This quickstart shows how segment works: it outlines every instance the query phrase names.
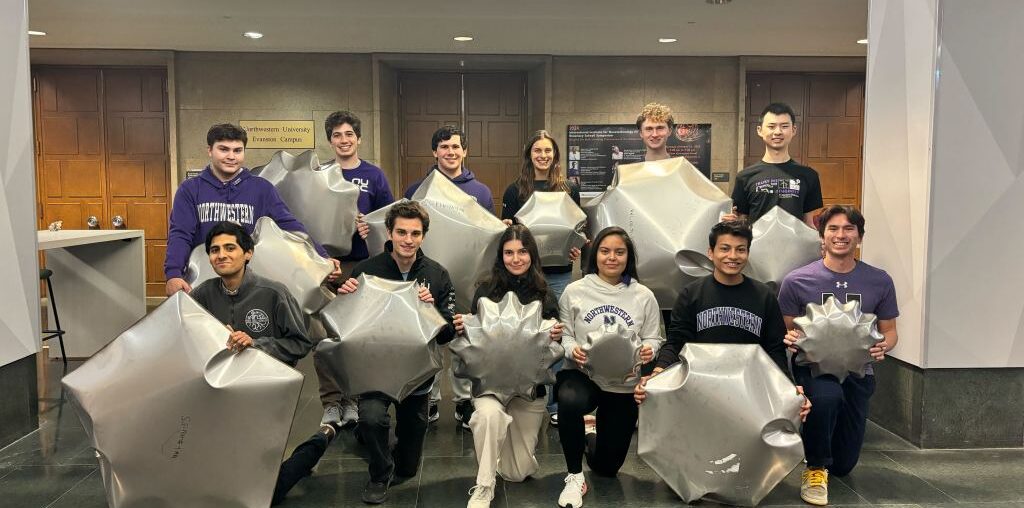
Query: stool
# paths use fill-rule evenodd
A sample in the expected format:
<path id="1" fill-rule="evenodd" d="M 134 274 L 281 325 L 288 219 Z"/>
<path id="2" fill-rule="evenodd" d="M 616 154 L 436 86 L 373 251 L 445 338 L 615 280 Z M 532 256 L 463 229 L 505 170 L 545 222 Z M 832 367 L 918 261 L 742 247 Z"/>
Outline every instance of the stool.
<path id="1" fill-rule="evenodd" d="M 40 340 L 45 341 L 56 337 L 59 341 L 64 368 L 67 369 L 67 359 L 63 340 L 63 336 L 66 332 L 61 329 L 51 280 L 53 273 L 51 270 L 44 268 L 40 270 L 40 279 L 46 281 L 49 306 L 53 313 L 55 329 L 46 329 L 42 330 L 43 336 Z"/>

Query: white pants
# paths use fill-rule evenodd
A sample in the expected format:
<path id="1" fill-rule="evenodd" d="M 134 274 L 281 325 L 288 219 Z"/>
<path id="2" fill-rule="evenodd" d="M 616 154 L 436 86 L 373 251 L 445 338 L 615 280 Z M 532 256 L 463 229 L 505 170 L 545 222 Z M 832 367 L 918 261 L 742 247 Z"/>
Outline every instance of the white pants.
<path id="1" fill-rule="evenodd" d="M 474 399 L 474 412 L 469 424 L 472 430 L 478 465 L 477 485 L 494 486 L 496 473 L 507 481 L 520 482 L 538 470 L 538 463 L 535 456 L 535 451 L 539 438 L 539 433 L 547 414 L 545 397 L 539 397 L 531 402 L 516 397 L 505 407 L 495 397 L 486 395 Z"/>

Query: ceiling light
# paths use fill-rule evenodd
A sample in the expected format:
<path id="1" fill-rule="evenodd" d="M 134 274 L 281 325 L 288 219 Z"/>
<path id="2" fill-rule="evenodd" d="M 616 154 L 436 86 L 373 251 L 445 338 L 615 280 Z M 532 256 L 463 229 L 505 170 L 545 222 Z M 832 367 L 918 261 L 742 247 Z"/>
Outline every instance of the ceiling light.
<path id="1" fill-rule="evenodd" d="M 677 42 L 677 38 L 659 38 L 658 41 L 660 43 L 672 43 Z"/>
<path id="2" fill-rule="evenodd" d="M 452 39 L 455 41 L 462 42 L 466 42 L 474 40 L 475 39 L 471 36 L 457 36 Z"/>
<path id="3" fill-rule="evenodd" d="M 861 39 L 856 42 L 859 44 L 868 45 L 868 39 L 864 38 L 866 39 Z"/>
<path id="4" fill-rule="evenodd" d="M 709 4 L 716 5 L 722 5 L 730 3 L 733 0 L 707 0 L 705 1 Z"/>
<path id="5" fill-rule="evenodd" d="M 244 37 L 252 39 L 259 39 L 263 37 L 264 35 L 263 33 L 254 31 L 247 31 L 242 34 Z"/>
<path id="6" fill-rule="evenodd" d="M 33 30 L 29 30 L 27 35 L 36 36 L 46 36 L 47 34 L 46 32 L 42 31 Z"/>

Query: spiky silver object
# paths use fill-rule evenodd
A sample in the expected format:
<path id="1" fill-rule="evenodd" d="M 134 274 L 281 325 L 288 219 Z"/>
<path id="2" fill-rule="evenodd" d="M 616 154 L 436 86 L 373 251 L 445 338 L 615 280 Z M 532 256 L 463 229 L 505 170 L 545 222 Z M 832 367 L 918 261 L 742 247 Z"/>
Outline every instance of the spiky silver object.
<path id="1" fill-rule="evenodd" d="M 569 251 L 573 248 L 580 248 L 586 243 L 586 236 L 582 233 L 586 225 L 586 215 L 567 192 L 539 192 L 535 191 L 515 216 L 519 222 L 529 228 L 537 243 L 542 266 L 562 266 L 570 264 Z"/>
<path id="2" fill-rule="evenodd" d="M 795 360 L 798 365 L 808 365 L 815 377 L 827 374 L 835 376 L 841 383 L 850 373 L 859 378 L 865 376 L 867 367 L 875 361 L 868 351 L 885 337 L 877 330 L 877 318 L 874 314 L 862 313 L 859 300 L 851 300 L 844 304 L 838 304 L 835 298 L 830 296 L 822 306 L 811 302 L 807 305 L 805 315 L 795 318 L 794 323 L 805 335 L 795 343 L 798 350 Z"/>
<path id="3" fill-rule="evenodd" d="M 615 389 L 632 389 L 638 380 L 638 376 L 641 365 L 640 354 L 642 342 L 635 330 L 628 327 L 622 322 L 617 321 L 613 324 L 605 324 L 582 337 L 580 347 L 587 355 L 587 361 L 581 368 L 602 390 L 609 391 Z"/>
<path id="4" fill-rule="evenodd" d="M 744 271 L 747 276 L 767 284 L 777 292 L 782 280 L 793 270 L 821 258 L 821 240 L 817 231 L 807 225 L 800 219 L 776 206 L 752 224 L 753 240 L 750 247 L 748 263 Z"/>

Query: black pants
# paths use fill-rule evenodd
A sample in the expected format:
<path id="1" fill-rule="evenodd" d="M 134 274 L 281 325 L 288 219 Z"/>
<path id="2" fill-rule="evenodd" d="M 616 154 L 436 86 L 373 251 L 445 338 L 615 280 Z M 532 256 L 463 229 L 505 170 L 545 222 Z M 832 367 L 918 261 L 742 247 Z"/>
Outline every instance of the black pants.
<path id="1" fill-rule="evenodd" d="M 813 377 L 807 367 L 795 366 L 794 372 L 797 383 L 802 385 L 812 404 L 812 409 L 801 429 L 808 467 L 825 467 L 834 476 L 846 476 L 858 462 L 864 438 L 870 398 L 875 390 L 875 380 L 873 374 L 857 379 L 849 375 L 841 384 L 835 376 L 827 375 Z"/>
<path id="2" fill-rule="evenodd" d="M 637 422 L 638 408 L 632 393 L 615 393 L 603 391 L 587 376 L 580 371 L 569 369 L 558 372 L 556 388 L 559 407 L 559 433 L 568 472 L 573 474 L 582 472 L 582 462 L 584 455 L 592 472 L 604 476 L 615 476 L 625 460 Z M 586 442 L 583 416 L 597 409 L 597 437 L 590 443 Z"/>
<path id="3" fill-rule="evenodd" d="M 356 429 L 368 453 L 370 479 L 374 482 L 384 482 L 393 476 L 412 477 L 417 473 L 428 423 L 427 417 L 429 392 L 419 395 L 410 395 L 396 405 L 396 433 L 397 441 L 393 454 L 389 446 L 389 435 L 391 419 L 387 409 L 395 402 L 382 394 L 370 394 L 361 396 L 358 402 L 359 422 Z"/>
<path id="4" fill-rule="evenodd" d="M 313 468 L 318 462 L 327 449 L 329 442 L 325 435 L 318 432 L 297 447 L 292 454 L 281 466 L 272 499 L 272 504 L 279 504 L 291 489 L 302 479 L 310 475 Z"/>

